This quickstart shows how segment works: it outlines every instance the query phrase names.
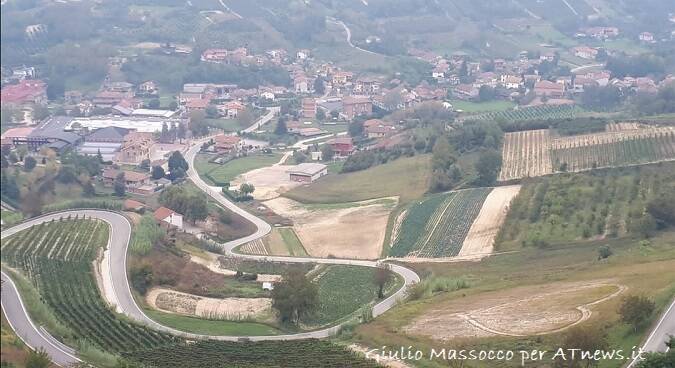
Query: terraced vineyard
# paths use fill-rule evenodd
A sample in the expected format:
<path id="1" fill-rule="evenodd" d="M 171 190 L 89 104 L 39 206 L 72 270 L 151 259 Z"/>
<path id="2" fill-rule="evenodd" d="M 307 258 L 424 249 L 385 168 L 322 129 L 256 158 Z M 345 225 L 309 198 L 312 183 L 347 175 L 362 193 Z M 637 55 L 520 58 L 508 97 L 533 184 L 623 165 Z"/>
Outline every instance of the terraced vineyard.
<path id="1" fill-rule="evenodd" d="M 625 126 L 616 124 L 608 126 L 607 132 L 551 138 L 549 130 L 532 130 L 505 134 L 502 156 L 503 162 L 499 180 L 503 181 L 540 176 L 562 171 L 575 172 L 597 168 L 632 165 L 671 160 L 675 160 L 675 127 L 659 127 Z"/>
<path id="2" fill-rule="evenodd" d="M 1 256 L 3 262 L 24 274 L 38 291 L 42 299 L 58 319 L 70 331 L 67 337 L 52 333 L 56 338 L 74 346 L 78 344 L 93 345 L 105 352 L 124 357 L 148 368 L 235 367 L 277 367 L 282 366 L 305 367 L 377 367 L 376 363 L 364 359 L 345 348 L 327 341 L 307 340 L 300 341 L 240 342 L 211 341 L 189 342 L 178 337 L 149 329 L 123 318 L 119 318 L 104 302 L 97 287 L 92 270 L 92 263 L 98 251 L 107 243 L 109 228 L 104 222 L 94 220 L 73 218 L 49 222 L 34 226 L 3 240 Z"/>
<path id="3" fill-rule="evenodd" d="M 573 105 L 539 105 L 541 106 L 526 107 L 518 109 L 503 111 L 493 112 L 475 115 L 466 118 L 466 120 L 476 120 L 480 121 L 485 120 L 523 121 L 532 120 L 562 119 L 575 117 L 578 113 L 582 111 L 580 108 Z"/>
<path id="4" fill-rule="evenodd" d="M 405 218 L 402 223 L 396 239 L 394 240 L 390 255 L 397 257 L 407 257 L 432 258 L 456 256 L 460 251 L 465 238 L 473 222 L 477 216 L 491 188 L 476 188 L 434 195 L 414 205 L 408 210 Z"/>

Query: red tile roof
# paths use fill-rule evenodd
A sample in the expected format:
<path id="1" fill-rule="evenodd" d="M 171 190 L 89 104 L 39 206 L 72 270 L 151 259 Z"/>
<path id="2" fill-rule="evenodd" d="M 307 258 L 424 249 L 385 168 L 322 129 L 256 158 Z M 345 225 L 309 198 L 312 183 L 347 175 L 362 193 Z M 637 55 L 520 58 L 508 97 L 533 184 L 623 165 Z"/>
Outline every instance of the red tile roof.
<path id="1" fill-rule="evenodd" d="M 168 208 L 162 206 L 156 210 L 155 210 L 154 214 L 154 218 L 158 221 L 164 220 L 165 219 L 173 214 L 177 214 L 178 213 Z"/>

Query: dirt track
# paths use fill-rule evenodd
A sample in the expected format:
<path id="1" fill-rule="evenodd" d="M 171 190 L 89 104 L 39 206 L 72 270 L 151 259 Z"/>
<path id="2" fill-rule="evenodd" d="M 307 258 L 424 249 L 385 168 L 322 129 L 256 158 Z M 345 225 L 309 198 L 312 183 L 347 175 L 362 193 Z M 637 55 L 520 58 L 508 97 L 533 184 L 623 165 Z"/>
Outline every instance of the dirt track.
<path id="1" fill-rule="evenodd" d="M 439 340 L 451 340 L 457 338 L 483 337 L 500 335 L 518 337 L 549 334 L 562 331 L 589 319 L 592 314 L 592 307 L 615 297 L 624 292 L 626 287 L 606 280 L 601 281 L 578 283 L 563 283 L 532 287 L 521 287 L 504 291 L 483 293 L 452 302 L 439 309 L 429 310 L 404 328 L 407 333 L 427 336 Z M 484 308 L 485 304 L 492 307 Z M 453 326 L 452 330 L 446 327 Z"/>
<path id="2" fill-rule="evenodd" d="M 510 203 L 520 191 L 521 185 L 515 185 L 513 186 L 497 187 L 490 192 L 485 201 L 477 217 L 474 221 L 463 243 L 462 248 L 458 254 L 459 257 L 482 255 L 486 256 L 493 252 L 493 248 L 494 240 L 506 216 Z"/>

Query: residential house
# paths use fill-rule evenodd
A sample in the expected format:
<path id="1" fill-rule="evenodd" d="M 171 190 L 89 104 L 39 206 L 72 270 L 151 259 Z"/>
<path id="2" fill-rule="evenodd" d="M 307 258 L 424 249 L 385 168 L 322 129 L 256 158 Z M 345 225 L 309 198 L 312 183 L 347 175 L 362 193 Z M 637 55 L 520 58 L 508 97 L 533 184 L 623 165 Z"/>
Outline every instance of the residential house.
<path id="1" fill-rule="evenodd" d="M 131 99 L 133 97 L 133 93 L 126 92 L 110 91 L 103 91 L 96 93 L 91 102 L 97 107 L 106 108 L 111 108 L 116 105 L 120 104 L 123 100 Z"/>
<path id="2" fill-rule="evenodd" d="M 356 80 L 353 90 L 356 93 L 364 95 L 374 95 L 379 93 L 380 89 L 380 83 L 377 79 L 368 77 L 363 77 Z"/>
<path id="3" fill-rule="evenodd" d="M 214 137 L 214 149 L 216 153 L 222 154 L 226 154 L 235 153 L 239 150 L 241 142 L 241 138 L 235 135 L 230 135 L 220 134 Z"/>
<path id="4" fill-rule="evenodd" d="M 147 81 L 140 84 L 137 89 L 137 95 L 140 96 L 157 96 L 159 92 L 159 90 L 157 84 L 153 81 Z"/>
<path id="5" fill-rule="evenodd" d="M 75 90 L 71 90 L 69 91 L 65 91 L 64 96 L 64 101 L 66 105 L 76 105 L 82 102 L 83 95 L 81 91 Z"/>
<path id="6" fill-rule="evenodd" d="M 523 78 L 519 76 L 513 75 L 501 75 L 500 77 L 500 81 L 503 87 L 507 89 L 515 90 L 519 89 L 524 86 L 523 85 Z"/>
<path id="7" fill-rule="evenodd" d="M 589 36 L 597 39 L 604 40 L 610 38 L 616 38 L 619 34 L 619 29 L 616 27 L 593 27 L 585 29 L 585 33 Z"/>
<path id="8" fill-rule="evenodd" d="M 171 228 L 183 229 L 183 216 L 175 211 L 166 207 L 161 207 L 154 211 L 154 217 L 156 221 L 160 224 L 160 226 L 168 229 Z"/>
<path id="9" fill-rule="evenodd" d="M 355 95 L 353 96 L 348 96 L 343 98 L 343 115 L 349 120 L 350 120 L 357 116 L 362 115 L 370 115 L 372 112 L 372 102 L 368 96 Z"/>
<path id="10" fill-rule="evenodd" d="M 372 119 L 365 121 L 363 125 L 364 133 L 368 138 L 382 138 L 390 135 L 396 132 L 396 128 L 390 123 L 383 121 L 379 119 Z"/>
<path id="11" fill-rule="evenodd" d="M 465 100 L 478 98 L 479 94 L 479 89 L 472 85 L 468 84 L 461 84 L 454 87 L 453 92 L 454 96 L 459 99 L 463 99 Z"/>
<path id="12" fill-rule="evenodd" d="M 4 132 L 0 137 L 3 147 L 15 147 L 19 145 L 26 145 L 28 142 L 28 138 L 35 128 L 32 127 L 19 127 L 15 128 L 11 128 Z"/>
<path id="13" fill-rule="evenodd" d="M 596 87 L 600 85 L 593 79 L 582 76 L 576 76 L 573 83 L 573 92 L 576 93 L 583 93 L 585 89 L 585 88 L 592 87 Z"/>
<path id="14" fill-rule="evenodd" d="M 145 207 L 145 205 L 141 202 L 134 200 L 130 199 L 126 199 L 123 203 L 123 206 L 124 210 L 129 211 L 139 212 L 142 211 Z"/>
<path id="15" fill-rule="evenodd" d="M 296 93 L 308 93 L 309 91 L 309 85 L 308 78 L 303 75 L 299 75 L 294 78 L 294 89 Z"/>
<path id="16" fill-rule="evenodd" d="M 124 173 L 125 184 L 128 191 L 132 192 L 136 189 L 141 188 L 141 187 L 150 183 L 150 175 L 147 173 L 141 173 L 133 171 L 123 170 L 119 170 L 112 168 L 106 168 L 103 172 L 102 176 L 103 184 L 109 186 L 113 186 L 118 174 Z"/>
<path id="17" fill-rule="evenodd" d="M 579 46 L 573 48 L 573 54 L 578 57 L 585 59 L 588 59 L 593 60 L 597 57 L 598 53 L 598 49 L 586 46 Z"/>
<path id="18" fill-rule="evenodd" d="M 115 162 L 119 164 L 127 164 L 138 165 L 144 160 L 150 160 L 153 156 L 155 152 L 155 142 L 152 133 L 136 132 L 131 132 L 125 136 L 121 147 L 115 158 Z"/>
<path id="19" fill-rule="evenodd" d="M 185 104 L 185 105 L 187 112 L 198 111 L 203 111 L 208 107 L 210 103 L 210 99 L 209 99 L 203 98 L 205 99 L 194 99 L 188 100 Z"/>
<path id="20" fill-rule="evenodd" d="M 330 145 L 336 157 L 346 157 L 352 154 L 355 150 L 355 148 L 351 137 L 336 137 L 325 143 Z"/>
<path id="21" fill-rule="evenodd" d="M 126 82 L 105 82 L 102 89 L 103 91 L 116 92 L 124 93 L 133 96 L 134 89 L 134 85 L 130 83 Z"/>
<path id="22" fill-rule="evenodd" d="M 12 105 L 35 104 L 43 104 L 47 102 L 46 85 L 42 80 L 32 80 L 26 79 L 19 82 L 18 84 L 8 85 L 2 88 L 0 92 L 0 100 L 2 105 Z"/>
<path id="23" fill-rule="evenodd" d="M 534 88 L 535 95 L 541 97 L 558 98 L 562 98 L 564 94 L 565 90 L 565 85 L 545 80 L 535 83 Z"/>
<path id="24" fill-rule="evenodd" d="M 346 85 L 347 83 L 352 81 L 353 76 L 353 72 L 338 71 L 334 72 L 332 76 L 331 81 L 333 85 L 342 86 Z"/>
<path id="25" fill-rule="evenodd" d="M 218 107 L 219 112 L 227 118 L 232 119 L 236 118 L 240 112 L 246 111 L 246 106 L 242 103 L 238 101 L 231 101 L 219 106 Z"/>
<path id="26" fill-rule="evenodd" d="M 306 49 L 301 49 L 296 52 L 296 58 L 300 60 L 304 60 L 309 58 L 310 56 L 310 50 Z"/>
<path id="27" fill-rule="evenodd" d="M 639 36 L 639 40 L 645 42 L 651 43 L 654 42 L 654 36 L 652 33 L 648 32 L 641 32 Z"/>

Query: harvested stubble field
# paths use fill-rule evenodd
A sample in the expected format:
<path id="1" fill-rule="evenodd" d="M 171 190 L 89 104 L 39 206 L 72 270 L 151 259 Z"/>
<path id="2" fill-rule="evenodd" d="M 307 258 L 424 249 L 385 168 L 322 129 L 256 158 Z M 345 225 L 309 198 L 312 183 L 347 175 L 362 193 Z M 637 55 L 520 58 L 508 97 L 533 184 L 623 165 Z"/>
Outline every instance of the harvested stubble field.
<path id="1" fill-rule="evenodd" d="M 205 318 L 212 319 L 235 320 L 240 320 L 246 318 L 254 318 L 266 313 L 271 312 L 271 304 L 272 302 L 270 298 L 224 298 L 222 299 L 201 297 L 164 288 L 155 288 L 146 294 L 146 302 L 152 307 L 161 311 Z"/>
<path id="2" fill-rule="evenodd" d="M 608 125 L 606 132 L 553 138 L 549 130 L 540 130 L 524 131 L 505 134 L 502 156 L 503 162 L 499 180 L 504 181 L 540 176 L 562 171 L 575 172 L 598 168 L 641 164 L 671 160 L 675 160 L 675 127 L 644 127 L 632 124 Z"/>

